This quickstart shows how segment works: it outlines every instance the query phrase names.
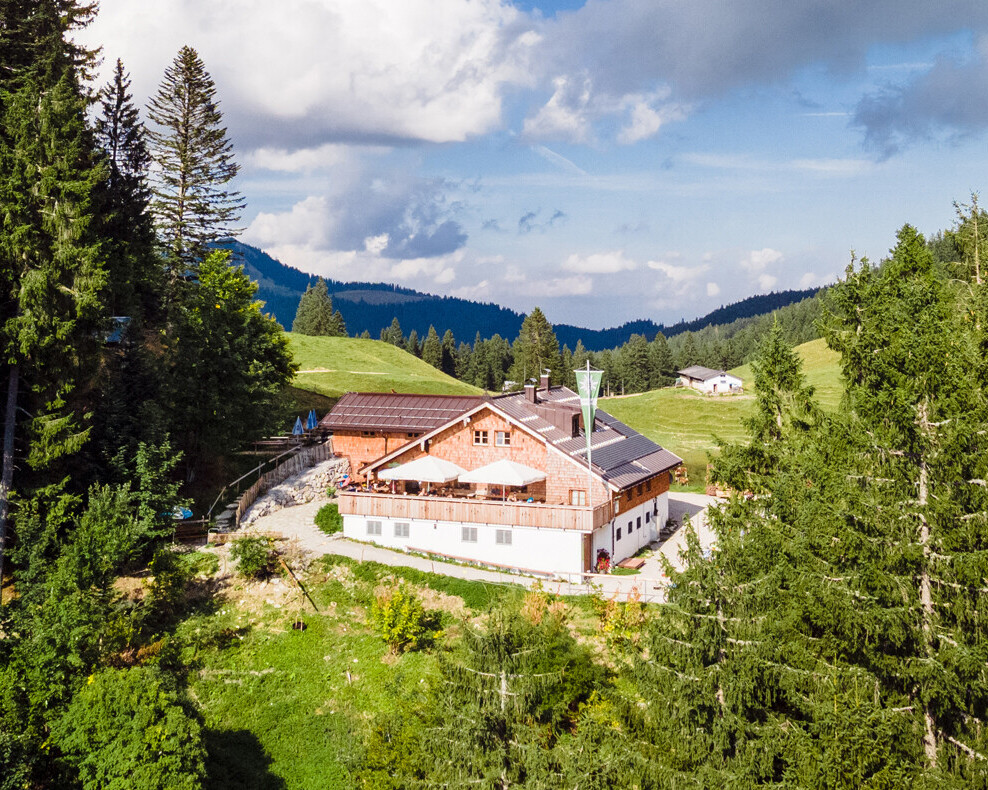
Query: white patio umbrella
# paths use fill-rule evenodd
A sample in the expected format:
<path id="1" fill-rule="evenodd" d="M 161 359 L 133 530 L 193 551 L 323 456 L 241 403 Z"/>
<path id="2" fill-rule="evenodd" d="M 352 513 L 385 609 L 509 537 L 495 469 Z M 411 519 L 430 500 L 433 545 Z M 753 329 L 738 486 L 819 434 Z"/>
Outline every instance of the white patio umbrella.
<path id="1" fill-rule="evenodd" d="M 508 459 L 502 459 L 465 473 L 459 476 L 459 483 L 483 483 L 497 485 L 504 487 L 521 487 L 546 479 L 546 474 L 539 470 Z"/>
<path id="2" fill-rule="evenodd" d="M 466 471 L 454 463 L 432 456 L 426 455 L 407 463 L 380 471 L 377 475 L 379 479 L 392 480 L 416 481 L 430 483 L 445 483 L 456 479 Z"/>

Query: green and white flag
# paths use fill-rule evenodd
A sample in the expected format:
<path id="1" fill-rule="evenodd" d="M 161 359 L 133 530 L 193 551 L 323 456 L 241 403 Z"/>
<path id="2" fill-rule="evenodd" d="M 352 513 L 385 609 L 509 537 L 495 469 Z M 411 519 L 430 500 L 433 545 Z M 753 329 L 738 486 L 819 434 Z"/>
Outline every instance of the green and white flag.
<path id="1" fill-rule="evenodd" d="M 591 369 L 588 360 L 586 369 L 575 371 L 584 424 L 584 428 L 587 446 L 588 474 L 592 474 L 590 465 L 591 461 L 591 440 L 594 424 L 597 401 L 603 371 Z M 588 488 L 588 499 L 591 493 Z"/>

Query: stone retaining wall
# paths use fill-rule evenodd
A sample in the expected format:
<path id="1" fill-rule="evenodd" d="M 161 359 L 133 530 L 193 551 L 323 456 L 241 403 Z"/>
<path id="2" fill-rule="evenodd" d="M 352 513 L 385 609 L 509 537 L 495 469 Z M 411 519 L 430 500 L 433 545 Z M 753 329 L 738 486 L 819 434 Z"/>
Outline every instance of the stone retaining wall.
<path id="1" fill-rule="evenodd" d="M 241 525 L 246 526 L 265 516 L 287 507 L 310 502 L 318 498 L 325 498 L 328 486 L 338 486 L 339 481 L 350 472 L 349 460 L 345 458 L 332 458 L 313 467 L 300 474 L 290 477 L 270 489 L 256 501 L 243 517 Z"/>

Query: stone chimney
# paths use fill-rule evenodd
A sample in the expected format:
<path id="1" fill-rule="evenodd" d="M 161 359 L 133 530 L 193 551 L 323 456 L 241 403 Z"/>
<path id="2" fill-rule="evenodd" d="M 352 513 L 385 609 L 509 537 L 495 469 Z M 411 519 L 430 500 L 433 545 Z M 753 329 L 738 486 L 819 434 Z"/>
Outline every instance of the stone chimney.
<path id="1" fill-rule="evenodd" d="M 526 400 L 532 403 L 537 403 L 536 388 L 535 383 L 525 383 L 524 387 L 525 397 Z"/>

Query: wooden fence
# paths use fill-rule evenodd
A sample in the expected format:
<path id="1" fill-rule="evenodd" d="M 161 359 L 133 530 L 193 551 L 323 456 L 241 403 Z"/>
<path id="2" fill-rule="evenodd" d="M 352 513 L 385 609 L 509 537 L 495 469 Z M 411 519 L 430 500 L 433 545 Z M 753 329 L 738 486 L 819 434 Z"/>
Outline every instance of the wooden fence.
<path id="1" fill-rule="evenodd" d="M 263 475 L 238 498 L 233 526 L 237 530 L 245 513 L 264 492 L 288 478 L 333 457 L 332 441 L 328 440 L 324 443 L 302 448 L 294 454 Z"/>

